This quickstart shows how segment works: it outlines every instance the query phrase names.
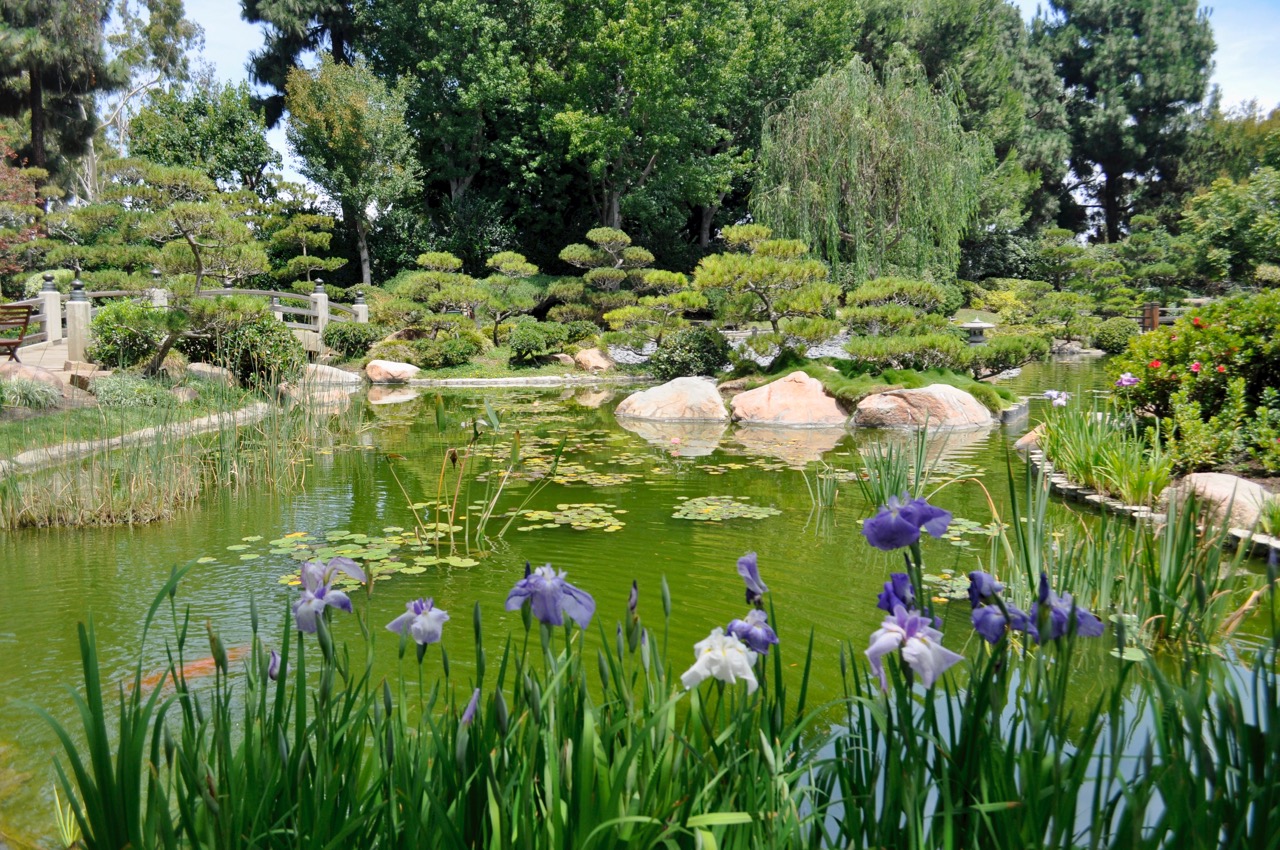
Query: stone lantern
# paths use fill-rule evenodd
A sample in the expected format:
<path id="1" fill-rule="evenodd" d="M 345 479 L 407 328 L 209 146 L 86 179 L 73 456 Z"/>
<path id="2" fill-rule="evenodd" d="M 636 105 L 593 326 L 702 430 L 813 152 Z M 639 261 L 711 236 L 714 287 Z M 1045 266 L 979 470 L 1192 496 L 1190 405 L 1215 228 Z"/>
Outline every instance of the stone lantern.
<path id="1" fill-rule="evenodd" d="M 968 332 L 968 343 L 971 345 L 979 345 L 986 342 L 985 333 L 986 331 L 995 327 L 995 324 L 981 321 L 971 321 L 959 325 Z"/>

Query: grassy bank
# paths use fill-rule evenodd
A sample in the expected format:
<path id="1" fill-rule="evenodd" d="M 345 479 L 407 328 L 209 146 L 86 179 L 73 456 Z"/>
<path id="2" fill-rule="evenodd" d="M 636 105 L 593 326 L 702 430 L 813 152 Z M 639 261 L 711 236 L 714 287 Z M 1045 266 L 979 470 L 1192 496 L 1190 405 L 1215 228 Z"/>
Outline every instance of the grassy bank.
<path id="1" fill-rule="evenodd" d="M 227 425 L 198 435 L 180 426 L 188 420 L 169 411 L 169 419 L 156 417 L 146 421 L 122 417 L 111 425 L 116 433 L 125 423 L 178 426 L 158 428 L 153 439 L 122 447 L 111 447 L 105 438 L 120 434 L 94 433 L 89 438 L 102 441 L 76 459 L 28 473 L 13 471 L 0 475 L 0 528 L 93 526 L 144 523 L 163 520 L 192 505 L 208 490 L 237 490 L 248 487 L 290 490 L 304 484 L 307 457 L 316 446 L 331 442 L 334 434 L 346 427 L 345 419 L 311 411 L 305 404 L 289 410 L 267 403 L 264 415 L 249 423 L 232 417 L 253 399 L 241 394 L 224 396 L 220 405 L 211 402 L 199 412 L 227 414 Z M 50 429 L 41 433 L 49 439 L 61 435 Z"/>
<path id="2" fill-rule="evenodd" d="M 259 399 L 252 394 L 207 381 L 198 381 L 187 384 L 198 393 L 194 401 L 160 406 L 105 407 L 94 405 L 37 412 L 9 411 L 0 414 L 0 458 L 11 457 L 24 451 L 77 441 L 112 438 L 145 428 L 187 421 L 225 410 L 238 408 Z"/>

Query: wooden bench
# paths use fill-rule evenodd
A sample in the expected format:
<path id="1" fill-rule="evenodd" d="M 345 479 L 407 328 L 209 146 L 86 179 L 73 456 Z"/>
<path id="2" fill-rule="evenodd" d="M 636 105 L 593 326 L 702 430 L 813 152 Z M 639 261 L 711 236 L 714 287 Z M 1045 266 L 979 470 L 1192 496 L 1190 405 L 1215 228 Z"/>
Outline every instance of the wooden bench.
<path id="1" fill-rule="evenodd" d="M 21 362 L 17 355 L 17 350 L 24 340 L 34 309 L 31 305 L 0 305 L 0 332 L 14 328 L 18 329 L 17 337 L 6 337 L 0 338 L 0 351 L 8 348 L 9 360 Z"/>

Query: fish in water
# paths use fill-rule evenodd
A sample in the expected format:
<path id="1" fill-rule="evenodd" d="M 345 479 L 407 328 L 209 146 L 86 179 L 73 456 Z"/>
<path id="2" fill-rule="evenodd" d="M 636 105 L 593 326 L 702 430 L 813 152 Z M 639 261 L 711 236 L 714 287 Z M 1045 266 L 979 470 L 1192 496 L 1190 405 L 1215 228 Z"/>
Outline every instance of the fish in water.
<path id="1" fill-rule="evenodd" d="M 180 675 L 175 677 L 170 675 L 170 670 L 168 666 L 144 676 L 141 680 L 141 687 L 145 690 L 151 690 L 168 684 L 175 678 L 186 680 L 201 678 L 214 674 L 217 668 L 217 663 L 214 657 L 211 655 L 183 665 L 180 669 Z M 248 655 L 249 645 L 230 647 L 227 651 L 227 660 L 229 664 L 239 661 Z"/>

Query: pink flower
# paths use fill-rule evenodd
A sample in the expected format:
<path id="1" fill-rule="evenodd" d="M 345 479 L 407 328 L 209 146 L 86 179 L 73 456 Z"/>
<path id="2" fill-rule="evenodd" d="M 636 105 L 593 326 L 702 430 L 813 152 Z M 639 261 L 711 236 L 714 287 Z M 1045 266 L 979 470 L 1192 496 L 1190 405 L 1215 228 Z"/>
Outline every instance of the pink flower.
<path id="1" fill-rule="evenodd" d="M 1202 367 L 1199 361 L 1197 361 L 1192 363 L 1190 367 L 1190 371 L 1197 374 L 1202 371 Z"/>
<path id="2" fill-rule="evenodd" d="M 670 440 L 671 443 L 677 445 L 681 443 L 681 438 L 677 437 L 672 437 Z"/>

